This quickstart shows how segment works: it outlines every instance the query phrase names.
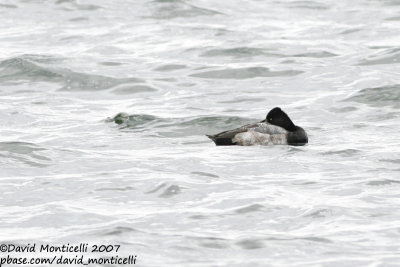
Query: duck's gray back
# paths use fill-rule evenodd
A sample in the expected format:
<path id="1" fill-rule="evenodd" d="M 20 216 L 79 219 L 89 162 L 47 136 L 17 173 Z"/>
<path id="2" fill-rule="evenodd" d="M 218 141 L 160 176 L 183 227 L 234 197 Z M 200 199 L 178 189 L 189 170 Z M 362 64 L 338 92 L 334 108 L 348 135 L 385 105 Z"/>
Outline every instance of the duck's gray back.
<path id="1" fill-rule="evenodd" d="M 285 134 L 289 132 L 285 129 L 281 127 L 267 123 L 257 123 L 257 126 L 253 129 L 256 131 L 260 133 L 273 135 L 276 134 Z"/>

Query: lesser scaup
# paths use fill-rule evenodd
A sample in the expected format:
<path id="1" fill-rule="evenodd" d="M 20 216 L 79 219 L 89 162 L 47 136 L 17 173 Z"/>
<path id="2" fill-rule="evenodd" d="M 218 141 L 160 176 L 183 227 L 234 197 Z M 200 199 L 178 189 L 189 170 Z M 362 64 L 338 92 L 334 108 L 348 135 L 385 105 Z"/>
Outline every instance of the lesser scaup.
<path id="1" fill-rule="evenodd" d="M 294 145 L 298 146 L 308 144 L 308 137 L 304 129 L 294 124 L 286 113 L 278 107 L 275 107 L 267 114 L 266 119 L 258 123 L 250 124 L 231 130 L 226 131 L 213 135 L 207 135 L 210 139 L 214 141 L 217 146 L 222 145 L 239 145 L 243 146 L 256 145 Z"/>

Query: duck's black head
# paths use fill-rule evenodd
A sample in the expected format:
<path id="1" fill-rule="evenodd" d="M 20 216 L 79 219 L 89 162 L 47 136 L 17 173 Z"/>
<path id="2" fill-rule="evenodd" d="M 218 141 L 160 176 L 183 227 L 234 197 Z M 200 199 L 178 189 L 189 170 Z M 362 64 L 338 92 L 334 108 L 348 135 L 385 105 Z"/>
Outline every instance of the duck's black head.
<path id="1" fill-rule="evenodd" d="M 275 107 L 268 113 L 265 121 L 271 124 L 282 127 L 283 128 L 290 132 L 296 131 L 296 127 L 287 114 L 280 109 L 279 107 Z"/>

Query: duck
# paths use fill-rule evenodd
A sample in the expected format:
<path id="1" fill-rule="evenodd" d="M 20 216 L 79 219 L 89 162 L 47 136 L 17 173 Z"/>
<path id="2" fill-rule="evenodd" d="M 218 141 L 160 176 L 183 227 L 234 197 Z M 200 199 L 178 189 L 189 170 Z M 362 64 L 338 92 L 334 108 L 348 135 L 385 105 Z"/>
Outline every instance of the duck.
<path id="1" fill-rule="evenodd" d="M 205 135 L 209 138 L 218 146 L 238 145 L 241 146 L 264 145 L 285 145 L 300 146 L 308 144 L 308 137 L 306 132 L 301 126 L 296 126 L 285 112 L 280 107 L 276 107 L 269 111 L 265 119 L 259 122 L 251 124 L 248 124 L 232 130 L 224 131 L 214 135 Z"/>

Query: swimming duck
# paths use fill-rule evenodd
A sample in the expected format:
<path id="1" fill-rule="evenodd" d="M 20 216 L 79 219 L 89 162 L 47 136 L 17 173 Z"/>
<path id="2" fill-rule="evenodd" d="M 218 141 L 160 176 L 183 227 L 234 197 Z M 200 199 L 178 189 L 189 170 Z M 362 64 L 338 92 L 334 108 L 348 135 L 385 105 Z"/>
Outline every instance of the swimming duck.
<path id="1" fill-rule="evenodd" d="M 308 144 L 308 137 L 304 129 L 294 124 L 286 113 L 278 107 L 274 107 L 267 115 L 266 118 L 260 122 L 246 125 L 235 129 L 226 131 L 213 135 L 207 135 L 210 139 L 214 141 L 217 146 L 222 145 L 239 145 L 243 146 L 258 145 L 293 145 L 298 146 Z"/>

